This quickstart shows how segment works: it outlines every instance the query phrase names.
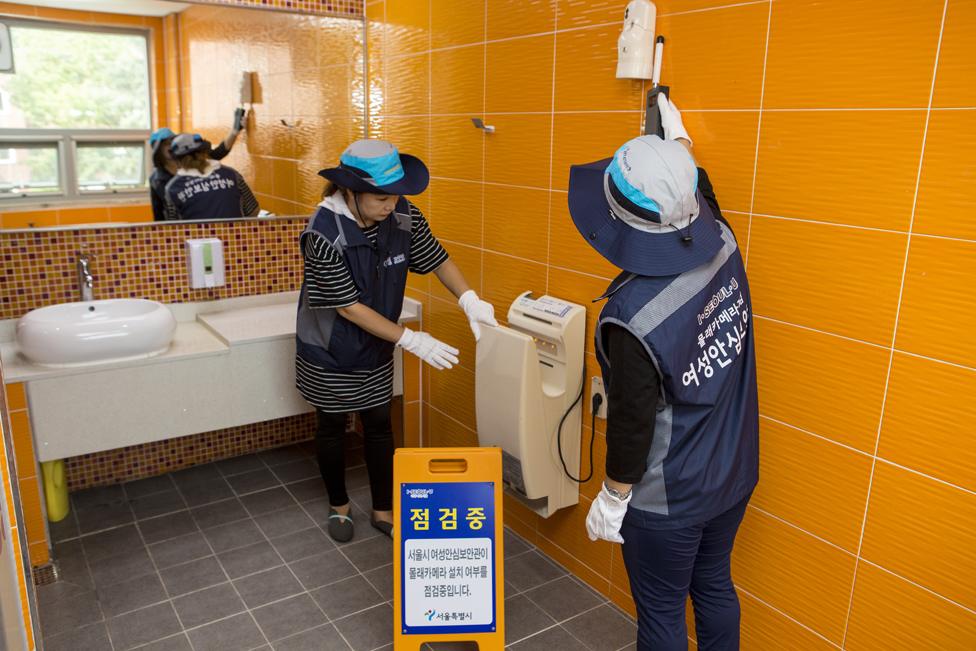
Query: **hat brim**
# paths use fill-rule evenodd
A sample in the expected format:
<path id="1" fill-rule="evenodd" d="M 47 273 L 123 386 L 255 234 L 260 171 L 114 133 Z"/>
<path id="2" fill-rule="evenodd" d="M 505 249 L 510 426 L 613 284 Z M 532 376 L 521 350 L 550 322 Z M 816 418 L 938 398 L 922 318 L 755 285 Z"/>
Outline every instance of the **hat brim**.
<path id="1" fill-rule="evenodd" d="M 700 208 L 699 216 L 693 221 L 689 229 L 652 233 L 632 227 L 613 214 L 604 190 L 604 175 L 612 157 L 600 161 L 571 167 L 568 197 L 570 214 L 576 227 L 586 241 L 609 262 L 625 271 L 647 276 L 663 276 L 680 274 L 707 263 L 720 251 L 724 244 L 719 227 L 707 203 L 699 198 Z M 691 242 L 682 241 L 686 235 L 691 235 Z"/>
<path id="2" fill-rule="evenodd" d="M 418 195 L 425 191 L 429 183 L 429 171 L 425 164 L 417 157 L 401 153 L 399 157 L 405 175 L 396 182 L 382 186 L 374 185 L 348 168 L 342 167 L 327 168 L 319 171 L 319 175 L 340 186 L 356 192 L 393 195 Z"/>

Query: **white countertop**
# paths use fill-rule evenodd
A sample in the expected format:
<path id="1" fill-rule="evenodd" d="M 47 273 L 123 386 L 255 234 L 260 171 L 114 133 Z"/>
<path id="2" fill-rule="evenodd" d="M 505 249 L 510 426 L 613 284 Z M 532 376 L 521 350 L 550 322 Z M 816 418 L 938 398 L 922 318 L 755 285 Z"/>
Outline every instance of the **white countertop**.
<path id="1" fill-rule="evenodd" d="M 228 354 L 233 346 L 270 340 L 294 337 L 298 292 L 283 293 L 196 303 L 174 304 L 168 306 L 177 320 L 177 326 L 168 351 L 154 357 L 120 360 L 70 367 L 50 367 L 33 364 L 20 354 L 15 338 L 15 319 L 0 322 L 0 354 L 5 382 L 13 383 L 90 373 L 104 370 L 155 364 L 211 355 Z M 413 299 L 405 298 L 399 322 L 412 322 L 420 319 L 421 304 Z"/>

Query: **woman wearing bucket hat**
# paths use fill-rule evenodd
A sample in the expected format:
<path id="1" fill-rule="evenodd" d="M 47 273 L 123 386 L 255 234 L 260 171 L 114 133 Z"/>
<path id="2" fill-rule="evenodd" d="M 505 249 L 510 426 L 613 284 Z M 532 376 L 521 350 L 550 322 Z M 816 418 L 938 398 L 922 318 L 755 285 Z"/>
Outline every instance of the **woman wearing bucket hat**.
<path id="1" fill-rule="evenodd" d="M 729 567 L 733 542 L 758 476 L 758 414 L 751 303 L 744 265 L 733 234 L 720 212 L 705 171 L 697 168 L 677 109 L 663 95 L 658 97 L 666 137 L 642 136 L 625 143 L 611 158 L 571 168 L 569 196 L 570 213 L 580 233 L 595 249 L 623 272 L 610 284 L 596 330 L 597 355 L 608 392 L 606 482 L 591 506 L 586 524 L 590 538 L 620 542 L 638 614 L 638 650 L 686 650 L 685 603 L 690 592 L 694 608 L 699 650 L 738 650 L 740 610 Z"/>
<path id="2" fill-rule="evenodd" d="M 328 532 L 336 541 L 348 541 L 354 533 L 346 487 L 343 446 L 347 413 L 358 412 L 363 425 L 366 461 L 373 505 L 371 524 L 387 535 L 392 534 L 393 444 L 390 417 L 393 377 L 393 352 L 397 345 L 437 369 L 452 368 L 459 351 L 424 332 L 416 332 L 397 324 L 403 301 L 408 271 L 421 274 L 433 272 L 441 283 L 457 297 L 477 339 L 482 325 L 496 326 L 492 305 L 479 299 L 430 230 L 422 212 L 404 196 L 423 193 L 429 181 L 428 169 L 420 159 L 400 152 L 391 144 L 381 140 L 358 140 L 342 153 L 339 165 L 319 172 L 328 182 L 323 199 L 300 240 L 305 266 L 297 323 L 297 385 L 304 398 L 318 410 L 317 448 L 319 465 L 331 503 Z"/>
<path id="3" fill-rule="evenodd" d="M 153 169 L 149 178 L 150 196 L 154 221 L 162 221 L 166 219 L 166 209 L 165 188 L 170 179 L 176 174 L 177 168 L 176 162 L 171 156 L 169 150 L 172 140 L 176 135 L 171 129 L 164 127 L 153 132 L 149 139 Z M 210 151 L 210 158 L 220 161 L 229 154 L 239 134 L 243 128 L 246 111 L 242 107 L 235 110 L 233 126 L 221 143 Z"/>
<path id="4" fill-rule="evenodd" d="M 170 147 L 171 156 L 177 163 L 177 171 L 167 184 L 165 190 L 167 219 L 197 220 L 228 219 L 258 215 L 259 204 L 246 182 L 238 171 L 211 158 L 211 144 L 198 134 L 179 134 L 172 139 Z"/>

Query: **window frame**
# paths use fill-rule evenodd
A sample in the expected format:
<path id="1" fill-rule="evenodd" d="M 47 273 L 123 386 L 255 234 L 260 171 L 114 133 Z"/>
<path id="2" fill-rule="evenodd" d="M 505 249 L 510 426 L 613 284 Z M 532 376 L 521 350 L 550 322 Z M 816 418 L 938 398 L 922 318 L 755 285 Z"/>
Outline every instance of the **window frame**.
<path id="1" fill-rule="evenodd" d="M 7 207 L 41 207 L 65 205 L 119 203 L 141 203 L 145 200 L 148 187 L 148 179 L 152 169 L 151 152 L 148 142 L 152 126 L 145 129 L 115 129 L 107 128 L 85 129 L 35 128 L 0 128 L 0 149 L 29 145 L 49 146 L 56 142 L 58 156 L 59 192 L 40 195 L 18 195 L 0 196 L 0 209 Z M 143 148 L 145 186 L 136 188 L 95 191 L 84 191 L 78 186 L 77 152 L 79 144 L 94 145 L 140 144 Z M 144 39 L 146 50 L 147 99 L 150 126 L 155 123 L 155 107 L 153 101 L 155 84 L 152 54 L 152 29 L 146 28 L 93 25 L 0 16 L 0 22 L 12 28 L 17 26 L 83 32 L 109 33 L 139 36 Z"/>

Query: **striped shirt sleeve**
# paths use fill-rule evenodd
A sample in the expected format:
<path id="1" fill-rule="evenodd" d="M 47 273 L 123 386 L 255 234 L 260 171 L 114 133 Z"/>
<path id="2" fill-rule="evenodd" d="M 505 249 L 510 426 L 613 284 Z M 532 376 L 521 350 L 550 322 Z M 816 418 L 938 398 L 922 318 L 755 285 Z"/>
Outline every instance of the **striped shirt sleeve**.
<path id="1" fill-rule="evenodd" d="M 310 234 L 305 238 L 303 247 L 304 271 L 308 301 L 311 308 L 338 308 L 353 305 L 359 300 L 359 293 L 351 274 L 339 254 L 324 237 Z"/>
<path id="2" fill-rule="evenodd" d="M 241 204 L 242 216 L 255 216 L 259 211 L 259 205 L 252 191 L 240 173 L 234 170 L 237 182 L 241 195 Z"/>
<path id="3" fill-rule="evenodd" d="M 411 203 L 410 208 L 412 221 L 411 228 L 410 263 L 409 270 L 414 273 L 425 274 L 434 271 L 449 258 L 448 253 L 439 242 L 431 231 L 427 221 L 420 210 Z"/>

